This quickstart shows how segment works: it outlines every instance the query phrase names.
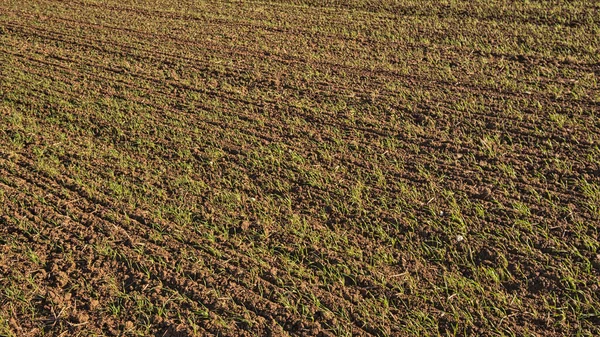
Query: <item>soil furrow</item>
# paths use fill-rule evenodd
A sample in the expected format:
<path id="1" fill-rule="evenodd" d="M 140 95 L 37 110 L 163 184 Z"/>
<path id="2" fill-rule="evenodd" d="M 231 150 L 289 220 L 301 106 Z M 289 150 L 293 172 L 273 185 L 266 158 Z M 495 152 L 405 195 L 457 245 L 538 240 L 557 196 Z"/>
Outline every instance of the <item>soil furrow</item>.
<path id="1" fill-rule="evenodd" d="M 144 232 L 145 231 L 134 230 L 130 227 L 123 230 L 127 233 L 126 236 L 121 235 L 123 241 L 125 241 L 126 245 L 134 245 L 132 246 L 141 245 L 151 247 L 157 250 L 159 250 L 158 246 L 152 245 L 148 242 L 148 238 L 152 235 Z M 92 213 L 94 217 L 103 221 L 109 221 L 107 217 L 102 215 L 103 211 L 98 211 L 98 208 L 91 206 L 87 206 L 87 210 L 82 209 L 82 210 L 74 212 L 74 214 L 80 213 L 83 214 L 88 214 Z M 239 276 L 246 275 L 239 268 L 229 264 L 229 267 L 226 263 L 225 265 L 221 264 L 220 260 L 214 260 L 213 263 L 219 266 L 225 270 L 229 270 L 228 274 L 235 274 Z M 262 297 L 254 297 L 251 301 L 242 303 L 237 303 L 243 307 L 247 307 L 250 305 L 254 306 L 258 308 L 258 303 L 261 301 L 257 301 Z M 61 186 L 77 193 L 79 198 L 78 201 L 79 204 L 88 198 L 79 191 L 67 185 Z M 89 200 L 96 205 L 100 205 L 105 208 L 109 210 L 110 204 L 106 204 L 98 199 L 93 198 Z M 194 239 L 185 240 L 190 247 L 198 249 L 201 249 L 201 245 L 199 245 L 199 242 L 194 242 Z M 137 235 L 145 235 L 146 239 L 142 239 L 143 243 L 140 243 L 135 239 L 140 237 Z M 136 221 L 141 217 L 136 215 L 130 214 L 131 219 Z M 148 222 L 144 220 L 138 223 L 143 226 L 149 226 Z M 275 286 L 274 281 L 267 281 L 267 284 L 263 283 L 263 286 L 271 285 Z M 173 256 L 175 255 L 162 253 L 158 256 Z M 335 299 L 329 303 L 335 303 L 340 301 L 342 299 Z M 25 170 L 29 171 L 33 167 L 24 167 Z M 209 255 L 212 251 L 202 249 Z M 30 180 L 29 183 L 32 184 L 37 184 L 39 183 Z M 270 290 L 277 295 L 278 290 Z M 279 323 L 283 324 L 289 320 L 284 320 Z M 117 224 L 113 224 L 114 228 L 119 228 Z M 246 259 L 245 264 L 252 261 Z M 134 235 L 137 231 L 141 234 Z M 163 242 L 162 247 L 165 247 L 165 242 Z M 147 229 L 153 230 L 152 226 Z M 213 259 L 217 256 L 212 255 Z M 263 318 L 267 319 L 270 317 L 265 317 Z M 356 327 L 360 327 L 361 323 Z M 43 186 L 37 185 L 41 188 Z M 239 258 L 240 254 L 236 257 Z M 173 240 L 171 243 L 175 243 Z M 229 281 L 233 281 L 230 278 Z M 178 240 L 176 241 L 183 242 Z M 130 243 L 126 243 L 130 241 Z M 226 280 L 222 280 L 226 282 Z M 274 302 L 270 302 L 274 304 Z"/>
<path id="2" fill-rule="evenodd" d="M 123 228 L 122 224 L 110 223 L 107 216 L 102 214 L 107 211 L 102 211 L 97 208 L 92 208 L 76 210 L 70 203 L 62 203 L 69 206 L 67 213 L 61 215 L 68 218 L 70 213 L 77 217 L 86 218 L 84 214 L 90 214 L 92 218 L 98 220 L 102 223 L 109 222 L 102 227 L 109 230 L 112 225 L 116 229 L 120 229 L 122 233 L 117 236 L 121 239 L 114 244 L 121 242 L 118 249 L 125 252 L 125 256 L 136 256 L 135 249 L 136 246 L 142 246 L 149 251 L 153 251 L 159 256 L 164 256 L 169 264 L 168 257 L 175 257 L 173 244 L 178 241 L 167 241 L 171 244 L 167 245 L 165 240 L 160 246 L 149 241 L 151 234 L 144 231 L 136 230 L 133 227 Z M 192 273 L 185 275 L 171 275 L 165 267 L 155 265 L 156 270 L 152 270 L 160 277 L 159 281 L 163 282 L 176 291 L 180 291 L 189 296 L 189 291 L 190 285 L 174 280 L 201 280 L 208 276 L 200 275 L 196 276 Z M 214 305 L 211 309 L 220 314 L 225 314 L 229 312 L 229 308 L 223 304 L 221 308 L 213 303 L 222 303 L 222 300 L 204 299 L 198 297 L 199 294 L 206 293 L 210 293 L 209 288 L 207 288 L 200 283 L 195 282 L 193 287 L 195 296 L 189 297 L 195 300 L 201 300 L 202 305 L 210 307 Z M 211 277 L 217 279 L 213 285 L 227 285 L 228 289 L 227 293 L 238 293 L 240 289 L 235 287 L 231 288 L 236 282 L 228 277 L 220 278 L 214 273 Z M 246 303 L 235 301 L 239 308 L 247 307 L 248 303 L 252 303 L 256 308 L 260 308 L 264 311 L 267 307 L 259 305 L 265 298 L 256 295 L 251 297 L 250 301 Z M 216 261 L 213 256 L 213 265 L 215 264 L 221 268 L 229 274 L 234 272 L 239 275 L 239 271 L 234 266 L 228 267 Z M 23 186 L 23 182 L 27 182 L 30 191 L 34 190 L 31 184 L 36 184 L 38 188 L 47 188 L 47 185 L 41 185 L 25 178 L 20 185 Z M 261 316 L 265 319 L 270 319 L 270 317 L 262 315 L 257 310 L 256 315 Z M 283 325 L 289 319 L 283 319 L 278 322 Z M 53 194 L 47 192 L 43 192 L 47 198 Z M 185 269 L 190 270 L 198 269 L 189 266 Z M 84 224 L 81 224 L 85 229 L 91 229 Z M 194 243 L 194 248 L 198 247 L 200 243 Z M 101 233 L 106 230 L 96 231 L 93 232 Z M 79 199 L 78 203 L 82 203 L 83 199 Z M 179 265 L 183 268 L 187 267 L 183 264 Z M 162 251 L 167 248 L 169 253 Z M 242 290 L 242 293 L 249 294 L 248 292 Z M 214 330 L 213 333 L 218 333 L 218 330 Z M 240 284 L 241 289 L 246 289 Z M 22 196 L 20 200 L 26 200 Z M 278 305 L 272 301 L 271 304 Z M 93 221 L 95 225 L 98 221 Z"/>
<path id="3" fill-rule="evenodd" d="M 512 131 L 512 134 L 521 138 L 526 137 L 522 131 L 524 130 L 522 129 L 516 129 L 519 131 Z M 322 124 L 328 124 L 322 120 L 318 120 L 314 122 L 316 122 Z M 369 132 L 370 128 L 362 128 L 359 130 Z M 133 84 L 122 81 L 119 82 L 126 85 L 133 85 Z M 385 136 L 385 134 L 381 134 L 377 133 L 378 136 Z M 267 102 L 271 104 L 276 104 L 276 102 Z M 485 118 L 488 116 L 486 115 L 481 116 Z M 142 87 L 137 87 L 140 89 L 145 89 Z M 175 97 L 171 95 L 171 98 L 177 98 Z M 584 147 L 584 144 L 580 145 Z M 523 155 L 523 152 L 519 154 Z M 505 132 L 506 130 L 507 129 L 503 130 Z M 102 78 L 100 78 L 101 82 Z M 543 140 L 545 139 L 541 139 L 539 140 Z M 258 107 L 262 107 L 262 104 L 261 106 Z M 134 88 L 136 88 L 135 85 Z M 395 130 L 394 133 L 396 133 Z M 181 88 L 184 89 L 186 88 Z M 186 102 L 181 102 L 184 103 Z"/>
<path id="4" fill-rule="evenodd" d="M 410 181 L 410 179 L 407 179 L 407 181 Z M 410 178 L 409 176 L 408 178 Z M 414 180 L 414 179 L 413 178 L 413 180 Z"/>
<path id="5" fill-rule="evenodd" d="M 454 91 L 469 93 L 476 92 L 482 95 L 493 97 L 497 97 L 501 100 L 512 99 L 520 99 L 524 96 L 518 92 L 503 90 L 496 88 L 486 88 L 479 85 L 475 86 L 468 83 L 456 82 L 450 82 L 443 80 L 427 79 L 422 76 L 416 76 L 380 70 L 373 70 L 366 73 L 364 68 L 358 68 L 351 66 L 339 64 L 333 64 L 325 62 L 313 61 L 299 59 L 293 62 L 287 62 L 288 65 L 296 64 L 302 67 L 309 65 L 313 67 L 316 65 L 322 65 L 326 67 L 322 70 L 326 73 L 333 71 L 337 73 L 338 69 L 347 76 L 351 74 L 353 78 L 373 77 L 374 74 L 383 75 L 379 81 L 371 82 L 381 88 L 385 88 L 386 84 L 391 78 L 395 81 L 399 78 L 403 79 L 410 86 L 415 83 L 419 83 L 420 87 L 430 90 L 438 88 L 440 85 L 453 88 Z M 139 49 L 131 45 L 127 45 L 117 44 L 125 50 L 131 50 L 142 51 L 146 53 L 153 54 L 157 53 L 163 57 L 173 58 L 174 63 L 178 61 L 177 56 L 166 53 L 159 52 L 160 48 L 153 50 Z M 549 95 L 541 95 L 537 92 L 536 96 L 540 99 L 549 101 L 560 106 L 564 101 L 559 100 Z M 598 103 L 585 99 L 581 99 L 577 102 L 585 104 L 584 107 L 598 108 Z M 245 59 L 252 54 L 245 52 L 233 51 L 232 55 L 246 56 Z M 193 62 L 197 62 L 197 58 L 191 58 L 183 56 L 178 58 Z M 71 43 L 75 43 L 80 46 L 93 46 L 88 43 L 71 41 Z M 99 44 L 106 43 L 106 41 L 86 39 L 82 41 L 94 41 Z M 50 36 L 46 36 L 46 38 L 59 41 L 64 41 Z M 64 36 L 69 36 L 64 33 L 52 32 Z M 255 54 L 258 58 L 266 56 L 261 54 Z M 205 44 L 201 49 L 206 50 Z M 122 55 L 130 55 L 128 52 Z M 428 81 L 430 85 L 425 85 Z M 239 61 L 237 67 L 240 67 Z"/>

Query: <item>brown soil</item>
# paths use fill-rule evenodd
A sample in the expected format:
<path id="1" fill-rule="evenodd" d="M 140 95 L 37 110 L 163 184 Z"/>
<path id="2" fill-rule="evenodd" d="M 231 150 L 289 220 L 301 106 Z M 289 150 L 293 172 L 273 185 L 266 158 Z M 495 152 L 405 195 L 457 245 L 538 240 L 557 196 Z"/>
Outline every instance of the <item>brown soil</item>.
<path id="1" fill-rule="evenodd" d="M 597 228 L 600 221 L 600 112 L 598 46 L 598 19 L 572 5 L 544 17 L 534 5 L 494 12 L 498 5 L 422 5 L 386 6 L 384 1 L 293 5 L 294 1 L 259 3 L 136 1 L 58 1 L 0 2 L 0 336 L 152 335 L 157 336 L 306 336 L 493 335 L 502 334 L 558 336 L 600 334 L 600 239 Z M 527 34 L 545 39 L 527 43 Z"/>

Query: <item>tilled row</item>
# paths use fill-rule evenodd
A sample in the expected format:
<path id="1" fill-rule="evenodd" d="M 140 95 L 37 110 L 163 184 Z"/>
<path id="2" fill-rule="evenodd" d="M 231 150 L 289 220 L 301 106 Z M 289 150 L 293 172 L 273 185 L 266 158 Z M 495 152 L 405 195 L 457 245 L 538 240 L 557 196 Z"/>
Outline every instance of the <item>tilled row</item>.
<path id="1" fill-rule="evenodd" d="M 103 199 L 98 199 L 94 197 L 89 201 L 93 204 L 82 210 L 81 212 L 95 213 L 97 210 L 96 205 L 100 205 L 102 207 L 110 209 L 114 209 L 116 206 L 109 202 L 103 201 Z M 328 294 L 327 292 L 317 291 L 322 295 L 321 302 L 330 304 L 334 306 L 338 306 L 339 304 L 344 302 L 342 299 L 341 303 L 339 298 L 331 301 L 327 300 Z M 127 215 L 127 218 L 136 219 L 144 219 L 144 215 L 136 214 L 136 210 L 129 210 L 131 213 Z M 23 167 L 23 171 L 31 171 L 35 170 L 34 163 L 27 167 Z M 64 186 L 68 188 L 74 189 L 76 185 L 73 181 Z M 81 199 L 76 196 L 74 197 L 64 197 L 67 199 L 75 199 L 78 203 L 82 203 Z M 252 264 L 252 260 L 245 259 L 247 260 L 242 265 L 248 265 Z M 78 190 L 79 197 L 86 197 L 80 193 L 85 193 Z M 196 244 L 192 244 L 193 248 L 199 249 Z M 345 296 L 351 298 L 355 298 L 356 295 Z M 212 249 L 206 251 L 209 253 L 213 251 Z M 304 281 L 311 282 L 311 278 Z M 104 179 L 108 179 L 111 177 L 105 176 Z M 377 287 L 369 286 L 368 287 L 373 289 Z M 166 223 L 165 230 L 169 228 Z M 279 272 L 279 274 L 287 274 L 284 272 Z M 33 175 L 30 179 L 34 181 Z M 296 281 L 290 280 L 293 284 Z M 130 229 L 126 231 L 130 234 Z M 90 167 L 88 168 L 91 170 L 94 168 Z M 330 310 L 335 310 L 335 307 Z"/>
<path id="2" fill-rule="evenodd" d="M 526 102 L 529 97 L 523 97 L 515 96 L 511 98 L 506 96 L 498 96 L 497 90 L 481 92 L 481 89 L 468 87 L 463 90 L 453 90 L 454 95 L 460 94 L 472 100 L 482 95 L 487 97 L 483 103 L 488 106 L 483 113 L 477 113 L 478 117 L 482 117 L 485 122 L 481 125 L 485 127 L 495 124 L 499 125 L 503 134 L 510 135 L 510 139 L 527 139 L 528 135 L 535 136 L 537 130 L 540 126 L 550 131 L 556 127 L 546 118 L 541 118 L 538 113 L 527 108 L 523 112 L 525 119 L 516 120 L 516 117 L 509 117 L 503 110 L 505 99 L 517 99 L 517 102 Z M 201 88 L 197 86 L 182 86 L 171 80 L 161 80 L 162 83 L 156 83 L 157 80 L 151 80 L 147 85 L 154 86 L 164 84 L 171 91 L 175 90 L 183 92 L 190 90 L 213 97 L 227 98 L 233 102 L 238 102 L 242 104 L 252 104 L 257 109 L 265 109 L 271 106 L 279 107 L 281 102 L 270 99 L 260 98 L 256 101 L 249 100 L 233 92 L 228 96 L 220 88 L 218 93 L 213 89 Z M 574 102 L 559 100 L 549 97 L 544 98 L 536 94 L 535 98 L 544 104 L 560 111 L 590 111 L 596 104 L 591 101 L 587 102 L 579 100 Z M 125 78 L 133 76 L 136 80 L 145 82 L 152 78 L 152 74 L 143 75 L 138 72 L 134 74 L 120 69 L 105 69 L 116 76 Z M 450 108 L 456 100 L 450 100 L 443 97 L 435 97 L 437 110 L 448 111 L 447 118 L 458 112 L 454 109 Z M 377 105 L 386 105 L 392 109 L 403 108 L 392 98 L 397 96 L 393 93 L 388 93 L 384 91 L 379 93 L 380 97 L 388 96 L 390 98 L 377 98 Z M 292 113 L 302 115 L 312 121 L 317 115 L 311 111 L 308 115 L 303 112 L 304 108 L 288 104 L 288 108 L 293 108 Z M 355 92 L 351 94 L 357 102 L 355 106 L 362 110 L 360 101 L 366 98 L 368 92 Z M 359 120 L 367 123 L 375 126 L 375 118 L 380 119 L 385 116 L 357 116 Z M 421 81 L 417 86 L 424 88 L 436 89 L 443 85 L 453 85 L 449 83 L 434 82 L 428 86 Z M 309 93 L 300 88 L 289 87 L 292 97 L 305 96 Z M 314 98 L 316 103 L 323 99 L 324 90 L 315 92 L 311 88 L 309 96 Z M 429 118 L 442 126 L 446 123 L 446 118 Z M 458 129 L 454 131 L 456 135 L 469 130 L 457 123 Z M 340 92 L 331 97 L 338 99 L 348 96 L 347 92 Z M 269 84 L 273 81 L 267 83 L 244 83 L 244 85 L 253 86 L 257 84 L 261 87 Z M 94 69 L 97 64 L 97 60 L 90 60 L 89 66 Z M 218 76 L 225 75 L 228 79 L 235 75 L 233 71 L 229 74 L 219 74 Z M 382 129 L 390 133 L 396 134 L 400 131 L 394 129 L 388 130 Z M 576 130 L 582 133 L 595 132 L 594 130 Z M 575 138 L 586 141 L 583 134 Z M 409 83 L 417 83 L 417 78 L 412 78 Z M 590 119 L 591 116 L 582 116 L 579 118 Z M 107 55 L 114 54 L 115 50 L 111 50 Z M 197 69 L 202 74 L 206 69 Z M 566 141 L 558 136 L 557 141 Z M 443 101 L 447 107 L 440 105 Z M 82 62 L 79 66 L 86 66 Z M 401 112 L 401 116 L 408 113 Z M 450 129 L 455 125 L 448 125 Z M 191 70 L 195 66 L 191 64 Z M 236 72 L 241 71 L 237 68 Z M 324 84 L 329 87 L 329 84 Z"/>
<path id="3" fill-rule="evenodd" d="M 79 241 L 77 237 L 89 237 L 105 233 L 106 241 L 96 237 L 92 239 L 92 243 L 97 242 L 110 242 L 112 250 L 119 252 L 119 266 L 124 269 L 119 276 L 122 280 L 130 279 L 131 287 L 139 289 L 150 280 L 132 281 L 141 276 L 155 278 L 170 289 L 209 309 L 215 315 L 221 315 L 225 317 L 238 316 L 255 323 L 254 328 L 263 328 L 275 321 L 287 330 L 291 329 L 290 322 L 303 322 L 298 318 L 289 317 L 289 312 L 278 303 L 269 301 L 267 297 L 255 294 L 246 287 L 251 285 L 237 282 L 258 282 L 255 287 L 276 300 L 283 291 L 275 284 L 248 276 L 246 271 L 231 263 L 210 254 L 211 250 L 205 251 L 199 258 L 207 268 L 200 270 L 189 261 L 179 260 L 178 252 L 182 251 L 182 243 L 162 234 L 163 241 L 156 243 L 151 242 L 152 228 L 130 219 L 136 224 L 124 227 L 124 222 L 113 222 L 110 215 L 114 208 L 106 208 L 86 199 L 79 193 L 75 202 L 69 203 L 70 198 L 54 200 L 61 197 L 53 195 L 48 186 L 37 177 L 34 181 L 18 176 L 14 179 L 14 186 L 4 187 L 7 198 L 16 197 L 27 206 L 31 205 L 36 208 L 28 212 L 27 207 L 15 207 L 15 211 L 30 213 L 26 215 L 32 223 L 45 224 L 60 223 L 59 227 L 52 227 L 52 239 L 59 242 L 72 244 L 76 241 L 77 247 L 73 247 L 74 252 L 80 250 L 85 253 L 88 249 L 82 249 L 91 242 Z M 39 194 L 44 195 L 49 204 L 59 207 L 45 207 L 36 203 L 34 197 Z M 189 243 L 197 254 L 201 252 L 202 242 Z M 177 275 L 166 264 L 176 264 L 181 271 Z M 151 260 L 157 258 L 165 262 L 147 265 Z M 224 297 L 219 299 L 207 295 L 221 293 Z M 218 270 L 222 273 L 206 273 L 211 269 Z M 16 188 L 22 189 L 26 186 L 27 195 Z M 142 257 L 136 247 L 143 247 Z M 218 334 L 219 329 L 212 329 L 212 333 Z M 171 292 L 164 289 L 163 294 Z M 90 301 L 82 298 L 83 303 Z M 245 332 L 252 335 L 252 330 Z M 82 232 L 78 233 L 78 226 Z"/>
<path id="4" fill-rule="evenodd" d="M 214 121 L 207 125 L 206 129 L 209 130 L 221 124 L 223 130 L 230 130 L 234 128 L 241 130 L 243 129 L 247 133 L 269 142 L 273 141 L 275 138 L 284 140 L 287 133 L 287 131 L 281 129 L 278 123 L 268 122 L 263 122 L 259 133 L 250 132 L 252 125 L 256 124 L 253 119 L 253 115 L 247 115 L 248 120 L 246 124 L 239 125 L 230 123 L 224 124 L 215 119 Z M 156 100 L 157 94 L 166 98 L 171 102 L 175 101 L 179 104 L 184 104 L 185 100 L 166 91 L 161 91 L 159 87 L 154 87 L 145 97 L 142 101 L 139 98 L 123 97 L 124 100 L 136 101 L 141 104 L 152 106 L 154 109 L 161 110 L 160 106 L 154 105 L 150 103 L 153 96 Z M 536 156 L 534 149 L 528 148 L 523 148 L 523 151 L 517 152 L 502 153 L 503 160 L 513 162 L 513 166 L 518 167 L 520 163 Z M 65 67 L 61 66 L 61 71 L 65 71 L 70 77 L 62 78 L 53 76 L 48 73 L 37 72 L 29 67 L 23 69 L 39 76 L 48 76 L 54 81 L 58 80 L 73 85 L 77 77 L 82 76 L 79 72 L 71 70 L 71 67 Z M 460 172 L 459 167 L 448 162 L 438 161 L 431 164 L 438 165 L 447 168 L 443 171 L 452 172 Z M 470 144 L 472 147 L 469 152 L 469 144 L 465 144 L 459 148 L 462 153 L 477 153 L 478 149 L 475 144 Z M 137 89 L 141 90 L 145 87 L 135 83 L 122 80 L 118 83 L 120 83 L 134 90 Z M 552 191 L 557 195 L 572 198 L 577 191 L 568 191 L 568 193 L 563 192 L 561 188 Z M 358 142 L 363 146 L 373 148 L 373 150 L 382 152 L 385 150 L 374 148 L 377 145 L 371 140 Z M 171 118 L 180 119 L 184 116 L 181 112 L 185 112 L 184 109 L 172 110 Z M 584 139 L 572 144 L 579 147 L 569 150 L 572 151 L 583 150 L 586 146 Z M 423 137 L 419 140 L 425 148 L 429 144 L 435 145 L 435 140 Z M 525 129 L 519 129 L 512 134 L 521 138 L 527 137 L 527 133 L 522 132 Z M 187 132 L 180 126 L 169 125 L 169 128 L 174 128 L 182 133 Z M 316 123 L 323 125 L 328 123 L 327 120 L 317 117 Z M 303 147 L 294 147 L 294 143 L 290 143 L 289 146 L 296 151 L 302 152 Z M 528 179 L 521 181 L 533 187 L 537 187 L 531 180 Z M 158 143 L 164 143 L 164 148 L 168 148 L 169 144 L 157 138 Z M 357 158 L 345 157 L 343 161 L 356 161 Z M 544 188 L 545 191 L 554 189 L 552 185 L 546 185 Z M 192 122 L 192 117 L 191 116 L 184 119 L 186 124 Z M 106 79 L 99 77 L 97 80 L 100 86 Z M 554 152 L 553 157 L 555 160 L 560 153 Z M 193 120 L 195 122 L 199 121 L 195 113 Z M 46 65 L 59 66 L 52 63 L 45 62 Z M 94 76 L 93 74 L 87 74 L 87 79 Z M 99 87 L 99 93 L 106 91 Z M 412 181 L 412 177 L 403 177 L 406 179 Z M 537 132 L 532 126 L 532 134 Z M 335 126 L 341 128 L 344 126 L 340 124 Z M 369 130 L 360 128 L 363 132 Z M 327 137 L 325 132 L 321 137 Z M 443 138 L 438 140 L 443 143 Z M 438 150 L 434 146 L 433 151 Z M 276 138 L 272 136 L 279 134 Z M 572 164 L 577 165 L 578 161 Z M 461 171 L 465 171 L 464 166 Z M 466 180 L 468 175 L 464 175 Z M 160 83 L 152 82 L 157 85 Z M 538 189 L 542 186 L 537 185 Z M 475 178 L 471 175 L 471 179 Z"/>
<path id="5" fill-rule="evenodd" d="M 110 203 L 103 202 L 97 199 L 93 199 L 92 202 L 102 205 L 106 207 L 113 208 L 114 206 L 111 207 Z M 91 212 L 95 211 L 95 208 L 91 207 L 85 211 Z M 326 302 L 333 303 L 339 303 L 339 300 L 336 300 L 332 301 L 328 301 Z M 30 171 L 34 169 L 33 165 L 32 167 L 25 168 L 25 169 Z M 103 179 L 110 179 L 110 177 L 108 176 L 104 176 Z M 93 168 L 92 167 L 88 167 L 88 169 L 93 170 Z M 350 298 L 355 297 L 355 295 L 351 295 Z M 369 286 L 370 288 L 374 288 L 373 286 Z M 139 215 L 133 218 L 140 217 Z M 130 214 L 130 216 L 134 216 L 132 215 Z M 322 301 L 324 301 L 323 298 Z"/>
<path id="6" fill-rule="evenodd" d="M 228 52 L 221 57 L 228 59 L 236 60 L 234 72 L 245 69 L 256 71 L 256 62 L 267 56 L 263 51 L 252 51 L 238 46 L 232 47 L 222 43 L 207 41 L 199 42 L 191 40 L 183 40 L 173 46 L 175 49 L 164 48 L 177 40 L 173 38 L 140 31 L 124 31 L 118 27 L 105 27 L 78 21 L 78 25 L 88 28 L 78 35 L 68 36 L 64 28 L 52 34 L 61 34 L 55 37 L 63 36 L 57 41 L 68 41 L 74 38 L 81 39 L 80 46 L 89 44 L 82 41 L 95 41 L 99 47 L 109 41 L 96 39 L 92 31 L 103 32 L 107 30 L 114 30 L 121 33 L 110 36 L 111 42 L 116 47 L 120 45 L 133 57 L 137 57 L 128 51 L 143 51 L 150 54 L 157 53 L 158 59 L 164 61 L 164 57 L 180 57 L 173 61 L 179 64 L 186 59 L 190 61 L 197 60 L 190 66 L 198 65 L 197 61 L 205 62 L 209 59 L 198 59 L 198 52 L 203 53 L 210 52 L 213 58 L 216 54 Z M 299 58 L 297 60 L 289 59 L 290 55 L 283 55 L 279 58 L 268 55 L 271 62 L 279 59 L 284 66 L 304 66 L 308 65 L 315 70 L 327 73 L 339 69 L 345 76 L 353 79 L 366 78 L 370 79 L 368 87 L 377 85 L 379 96 L 384 97 L 391 93 L 386 92 L 386 84 L 391 80 L 403 79 L 413 85 L 417 83 L 424 88 L 438 89 L 440 85 L 451 85 L 456 90 L 462 88 L 463 92 L 474 92 L 501 99 L 518 98 L 523 96 L 521 92 L 513 92 L 506 90 L 500 91 L 496 88 L 485 88 L 480 82 L 476 85 L 471 85 L 470 76 L 466 73 L 457 72 L 453 75 L 460 79 L 452 83 L 446 83 L 442 80 L 431 80 L 431 86 L 424 86 L 428 80 L 422 75 L 414 75 L 379 69 L 370 70 L 365 67 L 359 68 L 346 65 Z M 564 100 L 558 100 L 551 95 L 546 95 L 538 91 L 534 96 L 541 101 L 549 101 L 556 105 L 565 104 Z M 152 49 L 148 49 L 148 38 L 164 42 Z M 193 58 L 177 55 L 188 49 L 195 51 Z M 365 85 L 363 83 L 359 85 L 341 86 L 340 88 L 344 90 L 360 88 Z M 331 86 L 339 86 L 341 83 L 325 83 L 323 91 L 332 90 Z M 577 100 L 587 106 L 595 103 L 584 99 Z M 543 84 L 545 80 L 536 78 L 536 85 Z M 139 38 L 137 42 L 132 41 L 132 33 Z M 372 92 L 358 93 L 358 95 L 369 96 Z M 122 45 L 123 38 L 127 38 L 127 43 Z M 61 19 L 53 19 L 58 25 Z M 568 68 L 573 71 L 573 65 Z M 264 68 L 268 74 L 269 68 Z M 167 50 L 171 52 L 158 52 Z"/>
<path id="7" fill-rule="evenodd" d="M 443 163 L 439 163 L 435 166 L 442 164 L 441 165 L 449 168 L 452 172 L 456 171 L 457 170 L 452 168 L 456 167 L 452 165 L 448 166 L 448 164 Z M 564 194 L 564 196 L 570 196 L 572 192 L 570 190 L 569 194 Z M 268 134 L 272 134 L 273 130 L 276 130 L 276 128 L 272 128 L 270 133 Z M 557 191 L 555 191 L 553 192 L 559 193 L 558 189 Z M 174 112 L 174 116 L 176 116 L 176 112 Z M 75 73 L 69 72 L 73 74 L 78 74 L 76 73 Z M 100 81 L 103 79 L 101 78 L 98 80 Z M 410 181 L 410 179 L 412 177 L 408 177 Z M 127 84 L 127 82 L 125 82 L 123 83 Z M 169 98 L 173 99 L 173 97 L 171 97 Z M 467 179 L 467 178 L 465 175 L 465 179 Z M 528 183 L 526 180 L 525 183 Z M 345 159 L 346 161 L 349 159 Z M 518 161 L 515 163 L 519 163 Z M 66 68 L 64 69 L 69 69 L 67 68 Z M 229 125 L 228 128 L 230 127 Z M 546 189 L 548 188 L 547 186 Z"/>

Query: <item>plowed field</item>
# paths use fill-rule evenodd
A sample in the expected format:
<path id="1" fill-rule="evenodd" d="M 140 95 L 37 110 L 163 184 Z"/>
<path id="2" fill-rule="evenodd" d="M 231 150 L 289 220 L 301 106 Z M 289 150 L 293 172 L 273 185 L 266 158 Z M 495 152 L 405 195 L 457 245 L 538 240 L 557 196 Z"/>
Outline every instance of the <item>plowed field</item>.
<path id="1" fill-rule="evenodd" d="M 364 336 L 485 335 L 600 336 L 600 4 L 596 1 L 546 1 L 288 0 L 262 1 L 120 0 L 0 0 L 0 336 Z"/>

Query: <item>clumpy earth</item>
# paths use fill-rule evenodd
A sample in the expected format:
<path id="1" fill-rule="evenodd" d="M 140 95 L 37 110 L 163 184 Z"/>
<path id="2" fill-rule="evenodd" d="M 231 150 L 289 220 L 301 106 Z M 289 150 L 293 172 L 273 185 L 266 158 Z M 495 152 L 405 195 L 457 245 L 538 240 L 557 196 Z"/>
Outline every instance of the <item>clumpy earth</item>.
<path id="1" fill-rule="evenodd" d="M 599 3 L 592 1 L 411 1 L 373 0 L 326 1 L 4 0 L 0 2 L 0 336 L 338 336 L 479 335 L 600 336 L 600 26 Z"/>

